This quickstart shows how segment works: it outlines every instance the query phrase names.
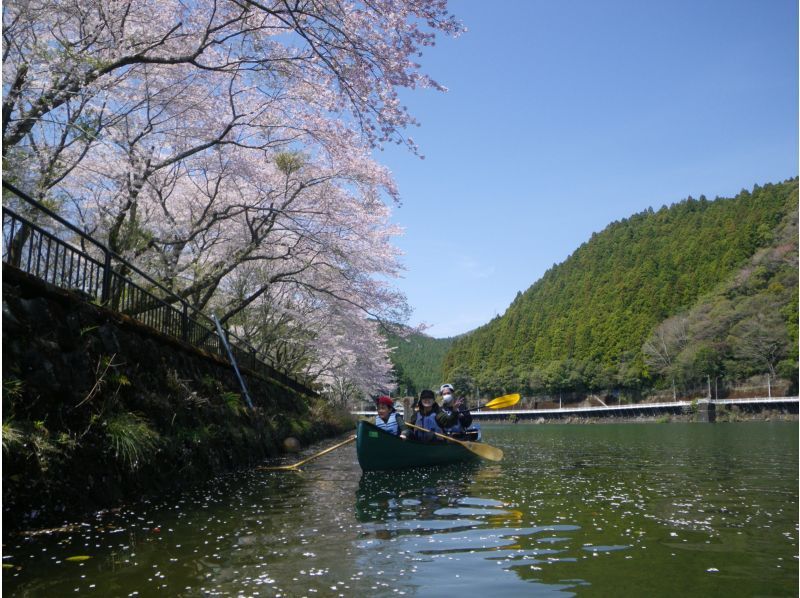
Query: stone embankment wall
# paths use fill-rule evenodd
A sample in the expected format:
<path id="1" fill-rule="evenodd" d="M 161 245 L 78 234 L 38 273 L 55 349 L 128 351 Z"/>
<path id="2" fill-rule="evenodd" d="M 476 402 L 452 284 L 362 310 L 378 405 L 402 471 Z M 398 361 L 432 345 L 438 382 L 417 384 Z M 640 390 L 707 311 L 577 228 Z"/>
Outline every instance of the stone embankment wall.
<path id="1" fill-rule="evenodd" d="M 3 266 L 3 531 L 52 525 L 80 515 L 208 478 L 218 473 L 251 465 L 282 451 L 283 440 L 291 435 L 304 443 L 342 432 L 352 424 L 311 397 L 303 396 L 277 382 L 243 369 L 243 374 L 256 409 L 247 410 L 235 375 L 229 363 L 155 332 L 126 317 L 98 307 Z"/>

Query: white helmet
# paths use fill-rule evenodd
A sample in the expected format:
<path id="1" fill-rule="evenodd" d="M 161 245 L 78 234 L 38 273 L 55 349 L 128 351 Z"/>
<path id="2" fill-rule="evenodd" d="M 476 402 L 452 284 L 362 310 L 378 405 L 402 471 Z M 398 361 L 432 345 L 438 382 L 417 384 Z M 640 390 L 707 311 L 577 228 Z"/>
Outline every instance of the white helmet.
<path id="1" fill-rule="evenodd" d="M 440 394 L 444 394 L 445 390 L 449 390 L 451 393 L 455 391 L 453 385 L 446 383 L 441 385 L 440 390 Z"/>

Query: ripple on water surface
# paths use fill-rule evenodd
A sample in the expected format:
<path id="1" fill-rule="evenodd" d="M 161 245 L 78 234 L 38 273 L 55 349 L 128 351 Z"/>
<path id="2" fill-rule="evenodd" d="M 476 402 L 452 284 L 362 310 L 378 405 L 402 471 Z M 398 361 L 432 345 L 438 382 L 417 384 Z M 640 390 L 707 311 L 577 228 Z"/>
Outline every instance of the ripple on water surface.
<path id="1" fill-rule="evenodd" d="M 467 592 L 500 596 L 564 594 L 625 595 L 794 595 L 797 577 L 797 426 L 485 426 L 485 438 L 507 454 L 503 463 L 479 463 L 403 472 L 361 474 L 351 445 L 307 465 L 303 473 L 250 471 L 222 477 L 159 502 L 145 502 L 43 534 L 5 538 L 3 553 L 3 591 L 11 596 L 72 595 L 343 596 L 381 595 L 460 596 Z"/>

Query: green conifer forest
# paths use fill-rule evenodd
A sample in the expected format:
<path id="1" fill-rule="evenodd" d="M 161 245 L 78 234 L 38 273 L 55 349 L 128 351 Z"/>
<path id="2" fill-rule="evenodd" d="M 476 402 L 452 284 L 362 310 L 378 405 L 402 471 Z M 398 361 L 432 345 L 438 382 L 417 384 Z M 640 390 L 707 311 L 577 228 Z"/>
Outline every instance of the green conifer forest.
<path id="1" fill-rule="evenodd" d="M 798 248 L 797 241 L 798 183 L 796 179 L 743 191 L 733 198 L 690 198 L 657 210 L 650 209 L 612 224 L 590 238 L 562 263 L 554 266 L 528 289 L 518 294 L 505 313 L 485 325 L 454 340 L 442 363 L 442 374 L 460 388 L 489 396 L 517 390 L 528 394 L 570 394 L 573 398 L 595 392 L 634 401 L 652 390 L 683 394 L 694 388 L 727 388 L 749 377 L 762 376 L 796 387 L 798 354 Z"/>
<path id="2" fill-rule="evenodd" d="M 398 386 L 397 391 L 398 396 L 415 396 L 424 388 L 437 389 L 443 382 L 441 366 L 444 358 L 453 343 L 453 338 L 438 339 L 419 333 L 409 331 L 403 337 L 391 334 L 387 335 L 389 345 L 393 348 L 392 355 L 393 369 Z"/>

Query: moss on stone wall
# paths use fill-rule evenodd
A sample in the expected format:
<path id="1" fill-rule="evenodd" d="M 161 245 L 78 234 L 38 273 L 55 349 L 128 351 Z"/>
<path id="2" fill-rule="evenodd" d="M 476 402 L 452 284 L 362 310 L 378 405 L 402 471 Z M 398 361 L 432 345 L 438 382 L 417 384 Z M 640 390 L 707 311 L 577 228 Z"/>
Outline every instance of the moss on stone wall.
<path id="1" fill-rule="evenodd" d="M 235 374 L 228 363 L 156 333 L 132 320 L 80 300 L 71 294 L 34 281 L 4 266 L 3 299 L 3 521 L 5 530 L 52 525 L 69 518 L 195 482 L 232 469 L 249 466 L 282 451 L 283 439 L 292 435 L 304 443 L 342 432 L 352 424 L 312 397 L 302 395 L 273 380 L 243 371 L 255 409 L 247 410 Z"/>

